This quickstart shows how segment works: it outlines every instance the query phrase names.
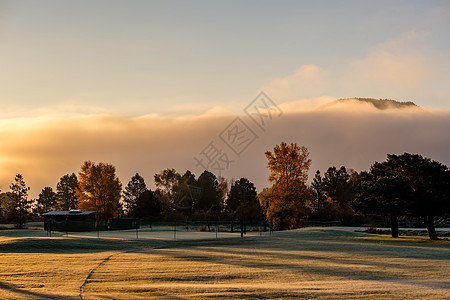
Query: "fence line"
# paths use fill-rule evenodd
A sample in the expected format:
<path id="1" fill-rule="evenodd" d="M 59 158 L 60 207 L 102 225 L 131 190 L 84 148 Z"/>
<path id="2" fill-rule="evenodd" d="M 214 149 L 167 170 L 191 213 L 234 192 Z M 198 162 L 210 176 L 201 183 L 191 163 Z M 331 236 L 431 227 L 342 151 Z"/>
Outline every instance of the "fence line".
<path id="1" fill-rule="evenodd" d="M 92 221 L 94 220 L 82 221 L 63 220 L 63 221 L 48 220 L 46 227 L 47 233 L 51 236 L 52 232 L 65 232 L 67 237 L 69 232 L 95 232 L 99 239 L 102 232 L 131 232 L 126 229 L 135 229 L 136 239 L 139 239 L 139 230 L 141 234 L 149 232 L 173 232 L 173 239 L 176 240 L 178 235 L 182 235 L 188 232 L 214 232 L 217 239 L 220 233 L 234 233 L 238 234 L 242 237 L 249 232 L 259 232 L 261 236 L 263 232 L 268 232 L 271 234 L 273 230 L 271 223 L 264 220 L 240 221 L 230 221 L 216 220 L 196 221 L 184 220 L 162 221 L 151 222 L 144 220 L 140 222 L 140 226 L 135 228 L 123 228 L 113 227 L 108 224 Z"/>

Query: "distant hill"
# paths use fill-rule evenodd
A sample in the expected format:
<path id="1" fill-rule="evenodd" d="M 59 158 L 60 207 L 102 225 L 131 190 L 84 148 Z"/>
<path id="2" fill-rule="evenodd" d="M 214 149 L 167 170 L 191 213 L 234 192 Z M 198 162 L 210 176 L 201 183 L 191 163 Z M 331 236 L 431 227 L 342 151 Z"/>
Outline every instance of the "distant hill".
<path id="1" fill-rule="evenodd" d="M 344 99 L 339 99 L 321 106 L 320 108 L 329 108 L 340 105 L 339 106 L 347 104 L 369 104 L 376 108 L 380 110 L 394 109 L 417 108 L 421 107 L 410 101 L 406 102 L 402 102 L 394 100 L 386 99 L 362 98 L 346 98 Z"/>

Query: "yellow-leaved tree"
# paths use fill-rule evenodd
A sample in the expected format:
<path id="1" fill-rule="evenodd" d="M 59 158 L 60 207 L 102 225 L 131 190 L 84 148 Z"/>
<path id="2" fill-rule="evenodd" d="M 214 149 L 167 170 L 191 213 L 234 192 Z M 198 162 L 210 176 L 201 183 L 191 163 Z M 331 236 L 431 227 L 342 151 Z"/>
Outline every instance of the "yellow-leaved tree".
<path id="1" fill-rule="evenodd" d="M 306 183 L 311 162 L 308 149 L 304 146 L 300 147 L 295 143 L 287 144 L 284 142 L 274 147 L 273 153 L 270 151 L 264 152 L 268 160 L 268 166 L 270 172 L 269 181 L 273 184 L 270 188 L 259 194 L 259 198 L 263 208 L 265 207 L 266 217 L 272 220 L 275 229 L 279 230 L 295 228 L 302 225 L 304 216 L 308 213 L 310 204 L 313 198 L 311 189 L 307 187 Z"/>
<path id="2" fill-rule="evenodd" d="M 86 161 L 81 167 L 81 171 L 79 175 L 78 187 L 76 193 L 79 202 L 78 207 L 79 209 L 88 210 L 97 210 L 97 220 L 107 220 L 118 216 L 119 202 L 121 195 L 122 186 L 116 174 L 116 170 L 114 166 L 110 164 L 102 163 L 95 164 L 94 162 Z"/>

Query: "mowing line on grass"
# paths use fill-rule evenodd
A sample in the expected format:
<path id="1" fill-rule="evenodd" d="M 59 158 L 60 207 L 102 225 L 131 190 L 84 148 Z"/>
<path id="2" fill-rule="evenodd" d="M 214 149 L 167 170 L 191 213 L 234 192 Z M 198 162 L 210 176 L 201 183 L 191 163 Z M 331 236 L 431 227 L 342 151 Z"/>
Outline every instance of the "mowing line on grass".
<path id="1" fill-rule="evenodd" d="M 87 285 L 89 280 L 97 270 L 101 267 L 114 256 L 127 253 L 136 252 L 144 246 L 140 246 L 142 247 L 137 247 L 136 249 L 132 249 L 125 251 L 117 252 L 110 255 L 104 259 L 95 267 L 90 271 L 80 288 L 79 296 L 81 300 L 85 300 L 84 289 L 86 285 Z M 156 247 L 150 247 L 150 248 L 155 249 L 165 248 L 167 246 L 162 246 Z"/>
<path id="2" fill-rule="evenodd" d="M 82 285 L 80 287 L 80 294 L 79 292 L 80 299 L 85 300 L 84 293 L 84 287 L 88 282 L 88 281 L 96 270 L 108 261 L 114 255 L 118 254 L 120 253 L 116 253 L 110 255 L 104 259 L 95 267 L 90 271 Z"/>

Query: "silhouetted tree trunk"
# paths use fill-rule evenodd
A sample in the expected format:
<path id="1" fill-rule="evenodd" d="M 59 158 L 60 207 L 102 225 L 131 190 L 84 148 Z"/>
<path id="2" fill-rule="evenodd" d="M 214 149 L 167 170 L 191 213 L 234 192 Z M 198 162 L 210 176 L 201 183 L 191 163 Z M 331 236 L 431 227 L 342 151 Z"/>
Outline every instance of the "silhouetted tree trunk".
<path id="1" fill-rule="evenodd" d="M 23 210 L 21 209 L 19 209 L 18 224 L 18 228 L 21 229 L 23 228 Z"/>
<path id="2" fill-rule="evenodd" d="M 434 220 L 434 216 L 430 215 L 425 215 L 421 217 L 426 226 L 429 236 L 430 239 L 433 240 L 438 240 L 438 237 L 435 229 Z"/>
<path id="3" fill-rule="evenodd" d="M 231 232 L 234 232 L 234 226 L 235 216 L 233 216 L 231 222 Z"/>
<path id="4" fill-rule="evenodd" d="M 396 213 L 391 213 L 390 216 L 391 230 L 391 234 L 393 238 L 399 238 L 398 217 Z"/>

